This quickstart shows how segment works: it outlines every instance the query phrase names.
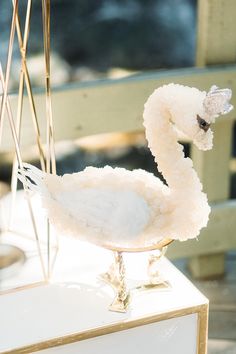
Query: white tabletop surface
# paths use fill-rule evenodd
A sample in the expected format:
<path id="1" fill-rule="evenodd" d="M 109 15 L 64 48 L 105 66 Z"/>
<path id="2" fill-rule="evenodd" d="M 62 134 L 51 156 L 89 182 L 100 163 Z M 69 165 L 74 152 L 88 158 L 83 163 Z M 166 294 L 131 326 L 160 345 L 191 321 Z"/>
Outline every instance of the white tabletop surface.
<path id="1" fill-rule="evenodd" d="M 160 260 L 160 271 L 163 277 L 170 282 L 171 288 L 165 290 L 141 291 L 133 293 L 131 304 L 127 313 L 115 313 L 107 310 L 114 297 L 113 289 L 98 279 L 99 273 L 106 271 L 112 260 L 112 252 L 87 244 L 60 236 L 60 249 L 50 284 L 38 286 L 28 289 L 0 295 L 0 352 L 33 344 L 62 336 L 83 332 L 87 330 L 125 322 L 186 308 L 205 304 L 208 300 L 166 259 Z M 144 282 L 146 275 L 146 267 L 148 254 L 124 254 L 127 272 L 129 289 Z M 30 280 L 40 280 L 40 269 L 38 258 L 32 254 L 17 275 L 5 281 L 5 288 L 11 287 L 15 284 L 21 285 Z M 8 235 L 9 242 L 22 242 L 23 247 L 28 248 L 28 255 L 32 246 L 32 241 L 22 240 L 17 235 Z"/>

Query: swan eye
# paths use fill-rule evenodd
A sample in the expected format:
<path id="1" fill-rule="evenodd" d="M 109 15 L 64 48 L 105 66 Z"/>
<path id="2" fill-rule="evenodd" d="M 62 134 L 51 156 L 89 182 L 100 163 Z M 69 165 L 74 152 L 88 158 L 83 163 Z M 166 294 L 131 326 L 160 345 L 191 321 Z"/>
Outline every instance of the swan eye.
<path id="1" fill-rule="evenodd" d="M 210 127 L 210 123 L 207 122 L 202 118 L 198 115 L 197 114 L 197 119 L 199 127 L 205 131 L 206 133 Z"/>

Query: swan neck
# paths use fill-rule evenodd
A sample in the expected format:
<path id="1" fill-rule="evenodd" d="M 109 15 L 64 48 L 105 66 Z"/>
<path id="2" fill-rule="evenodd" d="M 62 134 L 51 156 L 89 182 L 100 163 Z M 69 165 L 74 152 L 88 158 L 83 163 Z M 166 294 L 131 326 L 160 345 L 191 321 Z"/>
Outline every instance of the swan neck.
<path id="1" fill-rule="evenodd" d="M 202 186 L 195 171 L 192 167 L 192 160 L 189 158 L 185 158 L 182 145 L 178 143 L 178 139 L 177 132 L 173 125 L 174 117 L 172 117 L 168 106 L 165 102 L 156 100 L 154 102 L 154 107 L 151 105 L 146 105 L 144 113 L 144 125 L 146 129 L 146 136 L 150 150 L 158 166 L 158 171 L 161 172 L 168 185 L 171 190 L 186 194 L 186 188 L 197 190 L 202 190 Z"/>

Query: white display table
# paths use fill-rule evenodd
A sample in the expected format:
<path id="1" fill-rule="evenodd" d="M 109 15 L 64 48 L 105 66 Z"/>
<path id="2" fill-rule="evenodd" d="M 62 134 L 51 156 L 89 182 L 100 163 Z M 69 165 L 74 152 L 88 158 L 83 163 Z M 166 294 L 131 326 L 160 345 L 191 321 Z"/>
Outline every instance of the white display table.
<path id="1" fill-rule="evenodd" d="M 116 354 L 120 353 L 151 354 L 206 354 L 208 301 L 167 259 L 160 260 L 160 271 L 171 284 L 169 289 L 146 291 L 133 291 L 131 304 L 127 313 L 115 313 L 108 310 L 109 305 L 112 301 L 114 294 L 110 287 L 97 279 L 98 272 L 105 270 L 111 259 L 110 252 L 74 241 L 63 240 L 53 278 L 52 283 L 30 286 L 19 291 L 11 291 L 0 296 L 0 353 L 29 353 L 36 352 L 45 353 Z M 128 281 L 128 286 L 132 288 L 145 276 L 144 270 L 148 255 L 135 254 L 126 256 L 126 261 L 128 277 L 136 280 Z M 30 261 L 24 266 L 33 269 Z"/>
<path id="2" fill-rule="evenodd" d="M 28 353 L 39 352 L 43 354 L 57 353 L 70 354 L 131 354 L 206 354 L 207 331 L 208 301 L 165 257 L 159 264 L 161 275 L 171 284 L 171 288 L 147 291 L 133 290 L 131 303 L 127 313 L 115 313 L 107 310 L 114 297 L 114 292 L 112 288 L 98 279 L 98 275 L 106 271 L 113 259 L 112 252 L 59 235 L 60 250 L 55 265 L 51 282 L 47 284 L 42 282 L 42 273 L 29 217 L 22 192 L 18 192 L 17 197 L 14 226 L 19 231 L 2 235 L 2 241 L 17 246 L 24 251 L 27 261 L 16 274 L 2 280 L 0 286 L 0 353 Z M 127 287 L 133 289 L 147 280 L 146 273 L 148 254 L 125 254 L 124 257 L 127 274 Z M 37 197 L 33 202 L 35 208 L 40 235 L 45 235 L 46 225 Z M 6 214 L 10 203 L 7 197 L 2 208 Z M 46 241 L 42 247 L 44 259 L 47 259 L 46 252 Z M 2 213 L 2 224 L 7 218 Z M 21 290 L 12 289 L 21 286 Z"/>

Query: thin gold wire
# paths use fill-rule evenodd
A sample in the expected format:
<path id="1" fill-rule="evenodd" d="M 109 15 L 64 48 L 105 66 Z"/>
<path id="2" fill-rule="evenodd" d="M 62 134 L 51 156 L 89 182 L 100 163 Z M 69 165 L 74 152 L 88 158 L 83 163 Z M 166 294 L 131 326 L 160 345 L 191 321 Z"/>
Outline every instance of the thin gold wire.
<path id="1" fill-rule="evenodd" d="M 52 115 L 51 85 L 50 74 L 50 0 L 42 0 L 42 8 L 43 28 L 44 46 L 45 68 L 45 78 L 46 100 L 46 106 L 47 128 L 47 149 L 46 168 L 46 172 L 56 174 L 56 163 L 54 145 L 54 131 Z M 48 277 L 50 277 L 55 261 L 55 256 L 51 267 L 51 254 L 50 250 L 51 238 L 51 233 L 49 219 L 47 222 L 47 255 L 48 273 Z M 56 255 L 58 250 L 58 238 L 57 242 Z"/>
<path id="2" fill-rule="evenodd" d="M 2 119 L 0 119 L 0 144 L 1 146 L 2 136 L 3 129 L 4 123 L 4 115 Z M 1 84 L 2 88 L 2 93 L 0 90 L 0 103 L 1 107 L 0 110 L 2 110 L 2 97 L 3 87 Z"/>
<path id="3" fill-rule="evenodd" d="M 36 135 L 36 142 L 38 147 L 39 153 L 39 157 L 42 170 L 44 171 L 46 170 L 45 163 L 45 158 L 43 146 L 41 139 L 41 135 L 34 101 L 30 79 L 27 66 L 26 59 L 27 44 L 29 35 L 30 25 L 30 19 L 32 3 L 32 0 L 28 0 L 27 10 L 25 23 L 24 36 L 23 41 L 20 27 L 20 23 L 18 13 L 16 20 L 16 26 L 17 32 L 20 51 L 22 60 L 21 64 L 21 68 L 20 83 L 25 81 L 28 96 L 31 110 L 32 118 Z M 19 91 L 21 97 L 23 97 L 23 88 L 22 91 Z M 18 117 L 22 113 L 19 107 Z M 21 100 L 21 106 L 22 104 L 22 98 Z"/>
<path id="4" fill-rule="evenodd" d="M 8 49 L 6 72 L 4 83 L 2 82 L 3 87 L 2 102 L 0 110 L 0 124 L 2 121 L 1 128 L 3 125 L 3 121 L 5 113 L 5 109 L 6 105 L 8 88 L 10 72 L 12 57 L 13 46 L 14 40 L 15 30 L 16 20 L 16 16 L 18 9 L 18 0 L 13 0 L 13 12 L 11 25 L 9 42 Z M 1 132 L 0 141 L 1 143 L 2 134 L 2 130 Z"/>
<path id="5" fill-rule="evenodd" d="M 33 123 L 36 135 L 36 141 L 38 148 L 39 154 L 39 158 L 42 170 L 45 171 L 45 159 L 39 126 L 38 122 L 32 90 L 26 62 L 27 45 L 28 41 L 30 26 L 30 19 L 32 4 L 32 0 L 28 0 L 26 14 L 24 33 L 24 38 L 22 39 L 19 16 L 17 11 L 16 18 L 16 28 L 18 37 L 18 41 L 21 55 L 21 69 L 19 81 L 18 103 L 17 110 L 16 127 L 18 139 L 20 143 L 20 134 L 22 118 L 23 97 L 24 87 L 24 80 L 25 78 L 26 87 L 30 105 Z M 10 214 L 9 221 L 9 228 L 11 227 L 14 210 L 16 194 L 17 186 L 17 174 L 18 166 L 17 159 L 15 154 L 13 162 L 12 177 L 11 183 L 12 197 Z"/>
<path id="6" fill-rule="evenodd" d="M 32 0 L 28 0 L 26 14 L 24 33 L 24 37 L 22 40 L 22 35 L 20 26 L 20 22 L 18 12 L 16 16 L 16 28 L 18 37 L 18 41 L 21 55 L 21 68 L 19 81 L 18 102 L 17 110 L 16 127 L 18 139 L 20 142 L 20 134 L 22 118 L 23 99 L 24 85 L 24 80 L 25 78 L 26 87 L 30 105 L 33 123 L 36 135 L 36 143 L 38 147 L 39 154 L 39 158 L 42 170 L 45 171 L 45 159 L 41 137 L 33 95 L 29 76 L 27 66 L 26 60 L 27 46 L 29 34 L 30 26 L 30 20 L 32 4 Z M 11 184 L 12 196 L 12 202 L 10 215 L 9 222 L 11 226 L 14 211 L 15 199 L 16 195 L 17 185 L 17 174 L 18 166 L 16 154 L 13 161 L 12 178 Z"/>
<path id="7" fill-rule="evenodd" d="M 8 118 L 15 146 L 15 156 L 13 170 L 12 189 L 16 191 L 17 187 L 17 170 L 18 166 L 23 167 L 19 144 L 22 118 L 23 97 L 24 85 L 24 78 L 29 99 L 36 136 L 42 170 L 49 172 L 56 173 L 56 168 L 54 144 L 54 136 L 52 116 L 51 91 L 50 84 L 50 0 L 42 0 L 43 27 L 44 39 L 45 66 L 46 106 L 47 128 L 47 155 L 45 159 L 40 133 L 32 91 L 26 60 L 26 55 L 30 24 L 30 17 L 32 4 L 32 0 L 28 0 L 25 24 L 24 33 L 24 39 L 22 36 L 18 14 L 18 0 L 13 0 L 13 11 L 6 70 L 6 75 L 4 79 L 2 67 L 0 67 L 1 80 L 3 88 L 3 91 L 0 114 L 0 133 L 2 129 L 5 112 L 5 107 L 7 107 Z M 14 40 L 15 30 L 17 30 L 18 39 L 21 56 L 21 69 L 19 83 L 19 90 L 16 125 L 14 122 L 9 101 L 7 96 L 9 79 L 12 57 L 12 53 Z M 55 253 L 51 267 L 50 265 L 51 261 L 50 250 L 51 246 L 50 233 L 50 226 L 47 222 L 47 275 L 46 273 L 41 249 L 33 210 L 28 194 L 28 188 L 24 186 L 26 193 L 26 198 L 28 205 L 35 235 L 37 243 L 37 248 L 43 272 L 44 278 L 48 279 L 53 268 L 58 250 L 58 239 Z"/>
<path id="8" fill-rule="evenodd" d="M 12 58 L 13 47 L 15 31 L 16 27 L 16 22 L 18 11 L 18 0 L 13 1 L 13 11 L 11 27 L 7 57 L 6 73 L 5 78 L 3 72 L 2 67 L 0 62 L 0 77 L 2 84 L 3 89 L 2 102 L 0 114 L 0 122 L 2 122 L 5 114 L 5 110 L 7 107 L 8 118 L 12 134 L 13 140 L 15 145 L 15 149 L 18 165 L 23 168 L 23 163 L 22 161 L 18 139 L 14 121 L 10 105 L 7 94 L 8 92 L 8 88 Z M 24 187 L 26 191 L 26 198 L 34 231 L 36 239 L 37 247 L 40 259 L 40 261 L 44 278 L 46 278 L 46 274 L 39 240 L 35 219 L 30 199 L 28 193 L 27 189 Z"/>
<path id="9" fill-rule="evenodd" d="M 32 0 L 28 0 L 24 32 L 24 37 L 22 40 L 22 35 L 20 27 L 20 23 L 18 13 L 16 17 L 16 26 L 21 57 L 21 69 L 19 81 L 18 103 L 17 112 L 16 126 L 19 142 L 20 140 L 20 133 L 22 117 L 23 98 L 24 86 L 24 80 L 25 78 L 26 87 L 30 105 L 31 109 L 32 119 L 34 125 L 36 136 L 36 142 L 38 147 L 39 153 L 39 157 L 42 171 L 45 171 L 45 158 L 43 149 L 43 145 L 41 141 L 40 131 L 37 117 L 31 85 L 27 67 L 26 59 L 27 45 L 29 35 L 30 25 L 30 19 L 32 4 Z M 15 156 L 13 164 L 12 183 L 12 189 L 13 195 L 16 191 L 17 181 L 17 174 L 16 172 L 18 168 L 16 156 Z M 12 199 L 14 200 L 14 195 Z"/>
<path id="10" fill-rule="evenodd" d="M 26 195 L 26 199 L 29 210 L 30 215 L 34 232 L 36 240 L 37 248 L 40 259 L 40 261 L 44 278 L 45 279 L 47 279 L 42 253 L 39 240 L 35 219 L 32 206 L 27 188 L 24 186 L 25 193 Z M 18 163 L 21 168 L 23 168 L 23 163 L 20 151 L 19 144 L 16 131 L 12 113 L 9 101 L 7 96 L 7 98 L 6 102 L 8 118 L 11 130 L 16 152 L 17 160 Z M 2 84 L 3 90 L 4 91 L 6 90 L 3 72 L 2 67 L 0 62 L 0 79 Z"/>
<path id="11" fill-rule="evenodd" d="M 0 120 L 0 146 L 1 144 L 2 136 L 4 121 L 4 116 L 2 120 Z M 2 97 L 3 87 L 1 84 L 2 90 L 2 92 L 0 87 L 0 104 L 2 107 Z M 1 83 L 1 79 L 0 81 Z"/>
<path id="12" fill-rule="evenodd" d="M 46 170 L 48 173 L 53 172 L 51 173 L 56 174 L 55 152 L 54 147 L 54 131 L 52 115 L 51 87 L 50 70 L 50 0 L 42 0 L 42 9 L 43 21 L 44 43 L 45 67 L 45 77 L 46 99 L 46 106 L 47 128 L 47 157 Z"/>
<path id="13" fill-rule="evenodd" d="M 22 59 L 21 74 L 20 78 L 18 111 L 17 118 L 21 123 L 23 98 L 24 78 L 26 82 L 26 86 L 30 100 L 33 121 L 34 123 L 37 137 L 37 141 L 39 152 L 42 170 L 50 172 L 56 173 L 54 148 L 53 131 L 50 86 L 50 11 L 50 3 L 46 3 L 47 7 L 44 7 L 43 16 L 45 18 L 44 25 L 44 40 L 46 75 L 46 103 L 48 122 L 47 126 L 48 136 L 48 152 L 46 161 L 47 165 L 45 169 L 45 158 L 42 145 L 40 138 L 40 132 L 38 123 L 36 113 L 28 71 L 26 63 L 26 57 L 27 43 L 29 32 L 29 24 L 31 5 L 32 1 L 28 0 L 27 12 L 26 17 L 24 36 L 23 43 L 20 27 L 19 19 L 17 13 L 16 25 L 20 50 Z M 50 229 L 49 223 L 47 220 L 47 265 L 48 263 L 47 272 L 47 278 L 50 277 L 51 270 L 50 266 L 51 260 L 50 254 L 51 250 Z M 54 266 L 58 249 L 58 239 L 55 255 L 52 264 L 52 268 Z M 19 123 L 19 135 L 20 133 L 20 123 Z"/>
<path id="14" fill-rule="evenodd" d="M 23 63 L 25 60 L 27 42 L 29 27 L 29 23 L 31 8 L 31 0 L 29 0 L 27 6 L 24 36 L 24 43 L 22 43 L 22 38 L 21 34 L 19 21 L 18 12 L 16 16 L 16 26 L 18 35 L 18 39 L 20 48 L 20 52 L 22 56 L 22 63 L 19 82 L 18 100 L 16 120 L 16 130 L 19 143 L 20 143 L 20 135 L 22 119 L 23 96 L 24 86 L 24 76 Z M 16 153 L 14 154 L 12 171 L 11 186 L 12 196 L 11 201 L 11 205 L 9 221 L 9 228 L 11 228 L 14 211 L 15 202 L 17 187 L 17 182 L 18 178 L 17 177 L 18 165 Z"/>

